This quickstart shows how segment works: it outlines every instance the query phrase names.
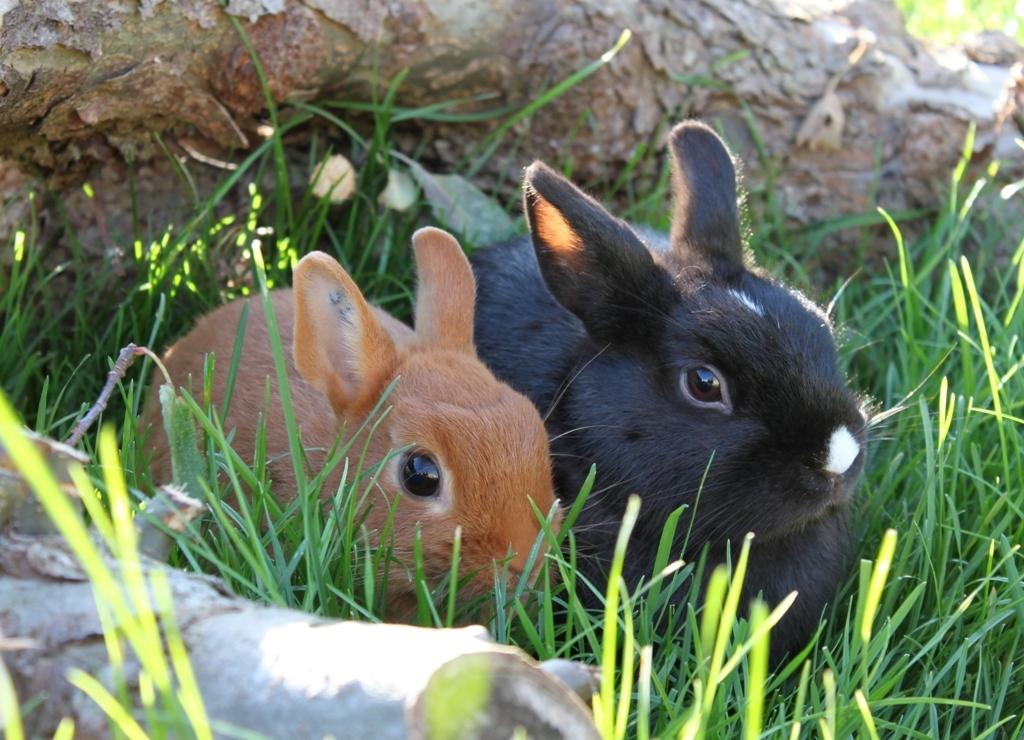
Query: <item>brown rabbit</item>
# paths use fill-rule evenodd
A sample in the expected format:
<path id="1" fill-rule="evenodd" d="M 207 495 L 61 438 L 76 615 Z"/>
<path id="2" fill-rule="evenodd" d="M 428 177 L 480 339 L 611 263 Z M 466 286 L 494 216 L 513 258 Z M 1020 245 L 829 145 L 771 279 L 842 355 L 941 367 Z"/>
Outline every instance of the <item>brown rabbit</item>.
<path id="1" fill-rule="evenodd" d="M 370 438 L 363 467 L 379 464 L 393 448 L 410 447 L 387 463 L 376 484 L 383 498 L 371 502 L 366 526 L 379 533 L 395 501 L 393 554 L 410 567 L 416 523 L 420 524 L 424 564 L 429 579 L 450 571 L 455 528 L 461 526 L 461 574 L 476 573 L 467 594 L 479 594 L 492 583 L 491 559 L 509 559 L 509 570 L 520 574 L 541 528 L 529 501 L 546 514 L 555 500 L 546 432 L 534 405 L 497 379 L 478 360 L 473 343 L 475 283 L 468 261 L 454 238 L 444 231 L 425 227 L 412 236 L 419 279 L 414 330 L 368 303 L 354 282 L 335 260 L 320 251 L 307 254 L 294 269 L 294 289 L 275 290 L 271 295 L 282 345 L 294 347 L 287 365 L 292 404 L 312 473 L 319 471 L 342 430 L 354 435 L 394 378 L 401 377 L 387 401 L 392 408 Z M 238 322 L 245 300 L 249 300 L 249 318 L 225 430 L 234 430 L 233 447 L 246 459 L 252 459 L 267 380 L 272 384 L 266 427 L 266 451 L 275 495 L 284 501 L 296 496 L 296 484 L 267 327 L 260 299 L 238 299 L 204 316 L 190 332 L 167 350 L 163 358 L 174 384 L 200 388 L 205 353 L 217 353 L 212 388 L 213 404 L 222 403 Z M 145 417 L 152 424 L 153 480 L 170 479 L 170 460 L 154 383 Z M 411 570 L 389 575 L 389 612 L 408 606 L 414 585 L 408 575 Z M 323 487 L 323 497 L 334 495 L 342 466 Z M 351 446 L 361 455 L 365 438 Z"/>

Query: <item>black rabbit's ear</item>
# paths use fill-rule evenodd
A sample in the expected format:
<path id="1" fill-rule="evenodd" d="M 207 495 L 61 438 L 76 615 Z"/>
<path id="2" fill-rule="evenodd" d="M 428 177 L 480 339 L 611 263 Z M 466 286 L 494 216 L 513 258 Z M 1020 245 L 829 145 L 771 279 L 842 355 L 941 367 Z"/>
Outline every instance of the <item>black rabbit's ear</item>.
<path id="1" fill-rule="evenodd" d="M 672 229 L 672 246 L 679 255 L 691 261 L 743 267 L 743 252 L 737 206 L 736 174 L 730 152 L 714 131 L 702 123 L 688 121 L 675 126 L 669 138 L 673 161 L 674 215 Z"/>
<path id="2" fill-rule="evenodd" d="M 617 341 L 638 323 L 639 314 L 658 308 L 660 300 L 671 294 L 668 276 L 654 262 L 648 250 L 628 225 L 610 214 L 597 202 L 541 162 L 535 162 L 526 170 L 524 185 L 524 207 L 541 272 L 550 291 L 561 304 L 579 317 L 594 338 L 604 341 Z"/>

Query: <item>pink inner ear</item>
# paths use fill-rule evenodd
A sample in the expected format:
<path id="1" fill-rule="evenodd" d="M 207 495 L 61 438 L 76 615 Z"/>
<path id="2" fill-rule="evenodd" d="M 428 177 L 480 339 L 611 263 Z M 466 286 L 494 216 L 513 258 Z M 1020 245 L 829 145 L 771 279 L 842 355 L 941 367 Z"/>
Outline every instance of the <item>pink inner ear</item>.
<path id="1" fill-rule="evenodd" d="M 361 365 L 363 361 L 363 319 L 358 301 L 362 300 L 361 295 L 353 297 L 328 266 L 313 265 L 302 273 L 301 279 L 296 286 L 296 327 L 294 351 L 297 369 L 308 382 L 329 397 L 334 405 L 350 403 L 359 395 L 364 379 Z"/>
<path id="2" fill-rule="evenodd" d="M 570 259 L 582 249 L 582 241 L 561 212 L 541 196 L 537 195 L 533 203 L 534 217 L 534 226 L 545 245 L 560 255 Z"/>
<path id="3" fill-rule="evenodd" d="M 301 261 L 296 271 L 294 295 L 296 300 L 294 353 L 296 366 L 307 382 L 329 397 L 336 413 L 361 414 L 368 399 L 373 401 L 381 389 L 381 381 L 394 372 L 397 353 L 394 340 L 381 325 L 355 283 L 334 259 L 323 253 L 311 253 Z"/>

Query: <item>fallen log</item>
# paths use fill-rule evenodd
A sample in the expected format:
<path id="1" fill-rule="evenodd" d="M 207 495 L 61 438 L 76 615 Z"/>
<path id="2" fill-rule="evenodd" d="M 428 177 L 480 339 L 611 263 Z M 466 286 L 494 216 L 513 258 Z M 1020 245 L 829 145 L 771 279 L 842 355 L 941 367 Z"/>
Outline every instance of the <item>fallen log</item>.
<path id="1" fill-rule="evenodd" d="M 439 726 L 457 730 L 457 737 L 512 737 L 517 726 L 525 729 L 529 737 L 597 738 L 596 730 L 582 701 L 518 650 L 491 644 L 483 627 L 437 630 L 398 625 L 330 621 L 283 609 L 267 608 L 230 596 L 213 580 L 168 569 L 175 613 L 209 720 L 215 727 L 251 730 L 268 737 L 404 738 L 441 737 Z M 79 738 L 109 738 L 108 717 L 66 679 L 72 668 L 97 676 L 110 676 L 109 659 L 91 588 L 57 537 L 26 537 L 8 532 L 0 537 L 0 633 L 21 647 L 1 654 L 22 701 L 44 698 L 24 719 L 30 736 L 51 736 L 62 718 L 73 718 Z M 126 671 L 129 676 L 139 668 L 130 661 Z"/>
<path id="2" fill-rule="evenodd" d="M 423 0 L 362 4 L 336 0 L 231 0 L 223 10 L 217 0 L 120 2 L 54 0 L 0 4 L 0 157 L 16 159 L 60 180 L 81 175 L 90 163 L 124 157 L 140 162 L 160 152 L 152 132 L 161 132 L 195 153 L 249 148 L 256 141 L 266 103 L 246 42 L 256 51 L 273 98 L 280 102 L 330 97 L 367 102 L 401 72 L 408 71 L 394 102 L 407 108 L 487 95 L 458 107 L 463 112 L 525 105 L 555 82 L 564 79 L 608 51 L 625 28 L 634 38 L 610 62 L 565 94 L 519 122 L 514 131 L 524 142 L 513 152 L 498 148 L 482 172 L 517 181 L 519 168 L 534 157 L 572 163 L 577 179 L 615 178 L 641 145 L 660 145 L 661 126 L 688 115 L 717 121 L 746 165 L 747 184 L 754 189 L 772 186 L 786 215 L 800 224 L 872 209 L 877 202 L 891 211 L 935 204 L 960 155 L 969 127 L 977 127 L 972 149 L 980 168 L 996 157 L 1011 171 L 1024 169 L 1024 153 L 1013 141 L 1022 132 L 1023 50 L 1008 39 L 972 38 L 964 50 L 933 51 L 909 35 L 891 0 L 868 0 L 840 5 L 779 0 L 653 0 L 608 2 L 429 3 Z M 409 151 L 428 141 L 420 156 L 454 167 L 500 124 L 494 119 L 473 123 L 419 122 L 400 139 Z"/>
<path id="3" fill-rule="evenodd" d="M 590 713 L 578 693 L 589 699 L 594 674 L 587 668 L 561 660 L 539 666 L 520 650 L 491 643 L 483 626 L 444 630 L 321 619 L 292 610 L 266 607 L 231 595 L 218 579 L 172 569 L 153 559 L 141 558 L 142 576 L 151 594 L 158 580 L 167 582 L 173 619 L 153 605 L 166 636 L 166 624 L 174 624 L 187 654 L 209 726 L 217 737 L 236 736 L 241 729 L 274 738 L 312 737 L 365 738 L 511 737 L 522 727 L 529 737 L 598 738 Z M 134 713 L 141 721 L 140 690 L 143 661 L 130 651 L 115 671 L 106 637 L 121 633 L 140 610 L 125 614 L 103 602 L 99 592 L 64 539 L 41 526 L 37 504 L 6 453 L 0 447 L 0 728 L 7 728 L 13 708 L 3 704 L 4 667 L 23 706 L 32 707 L 21 719 L 29 737 L 51 736 L 65 717 L 74 721 L 77 738 L 110 738 L 110 716 L 69 679 L 76 670 L 97 678 L 114 695 L 120 675 L 135 702 Z M 175 493 L 166 507 L 152 506 L 137 518 L 143 529 L 139 541 L 153 540 L 152 520 L 158 517 L 166 528 L 200 510 Z M 74 449 L 32 436 L 56 473 L 81 461 Z M 124 589 L 132 565 L 103 554 L 104 567 Z M 106 552 L 96 537 L 96 549 Z"/>

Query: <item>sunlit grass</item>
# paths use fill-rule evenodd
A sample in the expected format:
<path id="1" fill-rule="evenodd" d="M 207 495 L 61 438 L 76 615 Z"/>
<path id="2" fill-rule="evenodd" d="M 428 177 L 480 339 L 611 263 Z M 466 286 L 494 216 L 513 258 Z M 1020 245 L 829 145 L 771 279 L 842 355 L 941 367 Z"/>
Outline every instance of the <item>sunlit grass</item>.
<path id="1" fill-rule="evenodd" d="M 121 697 L 116 697 L 99 680 L 76 670 L 67 679 L 98 704 L 119 730 L 131 738 L 145 737 L 137 720 L 124 705 L 126 697 L 132 706 L 139 706 L 148 722 L 166 728 L 186 728 L 198 738 L 212 738 L 201 695 L 181 661 L 168 662 L 164 649 L 165 641 L 173 657 L 185 653 L 171 614 L 167 582 L 156 573 L 152 578 L 143 568 L 137 545 L 132 506 L 121 470 L 115 433 L 109 426 L 100 435 L 99 455 L 109 507 L 103 506 L 91 480 L 79 466 L 70 471 L 80 498 L 105 547 L 98 546 L 71 500 L 61 489 L 39 451 L 21 433 L 21 426 L 6 398 L 0 395 L 0 441 L 36 494 L 38 500 L 83 567 L 93 587 L 95 602 L 110 659 L 111 675 Z M 125 674 L 125 656 L 129 649 L 138 663 L 137 685 L 151 687 L 127 698 Z M 9 705 L 13 698 L 4 676 L 0 677 L 0 701 Z M 161 604 L 154 604 L 149 589 L 164 596 Z M 106 561 L 106 551 L 117 561 L 116 573 Z"/>
<path id="2" fill-rule="evenodd" d="M 963 33 L 998 30 L 1024 43 L 1024 2 L 1020 0 L 897 0 L 897 4 L 906 17 L 909 30 L 915 35 L 940 42 L 953 43 Z"/>

